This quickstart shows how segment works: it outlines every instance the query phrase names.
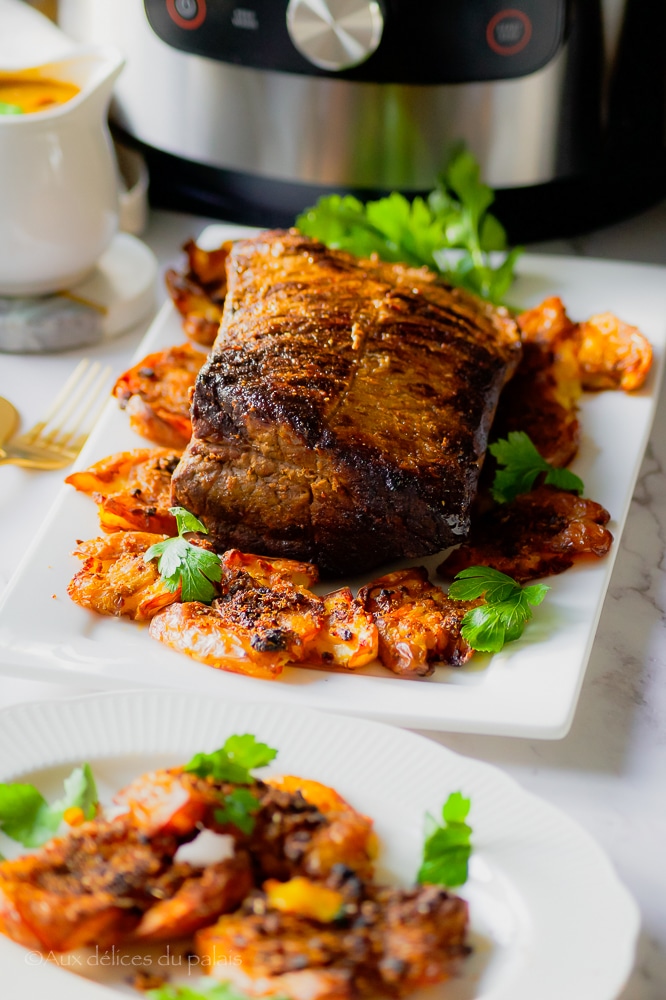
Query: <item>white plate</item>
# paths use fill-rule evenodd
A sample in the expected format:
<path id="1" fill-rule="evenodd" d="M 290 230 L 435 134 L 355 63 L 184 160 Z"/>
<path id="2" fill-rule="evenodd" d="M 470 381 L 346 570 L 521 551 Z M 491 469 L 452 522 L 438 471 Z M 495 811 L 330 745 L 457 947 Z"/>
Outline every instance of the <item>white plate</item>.
<path id="1" fill-rule="evenodd" d="M 90 760 L 103 802 L 142 770 L 184 762 L 195 752 L 215 750 L 232 733 L 250 732 L 279 751 L 270 772 L 299 774 L 334 786 L 353 806 L 373 817 L 382 846 L 381 870 L 404 884 L 412 882 L 419 863 L 425 812 L 437 813 L 450 791 L 460 790 L 470 797 L 474 846 L 469 882 L 458 892 L 469 901 L 474 954 L 463 966 L 460 976 L 427 995 L 436 1000 L 613 1000 L 631 972 L 639 923 L 637 907 L 590 836 L 559 811 L 530 794 L 496 768 L 460 756 L 421 736 L 369 721 L 327 715 L 299 707 L 230 702 L 199 695 L 153 690 L 109 693 L 69 700 L 15 706 L 0 713 L 0 780 L 31 780 L 50 798 L 60 794 L 63 777 L 76 765 Z M 129 992 L 122 982 L 128 970 L 118 965 L 103 966 L 101 952 L 82 952 L 78 971 L 95 980 L 113 984 L 113 990 L 91 987 L 0 936 L 0 966 L 6 996 L 48 996 L 50 1000 L 91 1000 Z M 7 837 L 0 846 L 7 853 Z"/>
<path id="2" fill-rule="evenodd" d="M 66 585 L 80 564 L 71 555 L 75 540 L 99 535 L 96 509 L 90 499 L 65 486 L 0 605 L 0 672 L 51 680 L 93 679 L 102 686 L 153 685 L 215 693 L 247 701 L 264 698 L 375 718 L 412 728 L 560 739 L 570 727 L 630 502 L 654 415 L 662 373 L 666 335 L 666 269 L 654 266 L 537 255 L 522 257 L 513 300 L 529 307 L 550 294 L 561 294 L 572 318 L 580 320 L 607 309 L 642 329 L 654 345 L 655 363 L 645 388 L 635 394 L 608 392 L 585 396 L 582 405 L 583 442 L 573 468 L 585 481 L 585 494 L 609 509 L 615 542 L 608 557 L 584 564 L 548 581 L 552 588 L 522 637 L 494 656 L 477 655 L 462 669 L 438 668 L 431 679 L 406 682 L 377 667 L 355 675 L 291 668 L 275 683 L 218 671 L 172 651 L 150 638 L 146 627 L 127 620 L 100 617 L 73 604 L 66 595 Z M 126 416 L 112 400 L 77 463 L 80 468 L 112 452 L 147 444 L 130 431 Z M 168 303 L 157 317 L 137 353 L 137 360 L 147 353 L 184 340 L 178 316 Z M 205 232 L 211 247 L 239 232 L 229 227 L 215 226 Z M 434 568 L 439 559 L 418 560 Z"/>

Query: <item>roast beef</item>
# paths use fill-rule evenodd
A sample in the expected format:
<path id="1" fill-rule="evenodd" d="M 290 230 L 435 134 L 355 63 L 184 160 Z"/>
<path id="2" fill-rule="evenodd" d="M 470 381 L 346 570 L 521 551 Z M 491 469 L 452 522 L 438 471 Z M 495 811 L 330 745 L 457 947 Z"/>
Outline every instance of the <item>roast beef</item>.
<path id="1" fill-rule="evenodd" d="M 401 557 L 413 558 L 439 551 L 465 538 L 489 429 L 503 385 L 519 361 L 521 348 L 518 329 L 508 314 L 440 281 L 430 270 L 359 259 L 292 231 L 270 231 L 235 244 L 228 260 L 228 290 L 220 332 L 195 385 L 192 409 L 193 437 L 174 475 L 172 500 L 203 520 L 215 546 L 313 561 L 328 578 L 361 572 Z"/>

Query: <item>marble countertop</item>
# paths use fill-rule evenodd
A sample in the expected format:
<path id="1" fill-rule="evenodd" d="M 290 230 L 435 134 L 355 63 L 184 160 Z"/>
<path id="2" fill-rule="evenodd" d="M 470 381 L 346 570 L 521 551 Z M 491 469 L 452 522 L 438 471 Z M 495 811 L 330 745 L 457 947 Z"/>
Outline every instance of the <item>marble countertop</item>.
<path id="1" fill-rule="evenodd" d="M 635 967 L 618 1000 L 662 1000 L 666 994 L 666 689 L 666 578 L 664 571 L 666 536 L 666 390 L 662 395 L 603 610 L 572 729 L 564 740 L 550 742 L 464 735 L 428 734 L 458 752 L 499 765 L 527 788 L 574 817 L 602 845 L 640 906 L 643 923 Z M 62 473 L 30 472 L 12 466 L 0 468 L 0 592 L 7 583 L 60 486 Z M 639 216 L 575 239 L 531 245 L 529 251 L 581 255 L 666 265 L 666 201 Z M 0 392 L 18 406 L 26 428 L 40 416 L 44 404 L 84 351 L 45 356 L 0 355 Z M 214 220 L 153 210 L 142 238 L 157 254 L 161 272 L 182 262 L 180 246 Z M 28 700 L 64 697 L 87 689 L 2 676 L 0 680 L 0 706 Z M 147 323 L 84 354 L 109 361 L 115 374 L 127 365 L 147 327 Z M 156 300 L 166 298 L 160 276 Z"/>

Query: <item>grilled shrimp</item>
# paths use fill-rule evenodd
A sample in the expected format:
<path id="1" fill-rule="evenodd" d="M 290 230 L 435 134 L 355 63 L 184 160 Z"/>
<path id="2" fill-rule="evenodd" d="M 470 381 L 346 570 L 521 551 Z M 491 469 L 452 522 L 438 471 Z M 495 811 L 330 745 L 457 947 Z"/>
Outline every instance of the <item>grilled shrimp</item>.
<path id="1" fill-rule="evenodd" d="M 171 477 L 180 458 L 181 452 L 165 448 L 150 449 L 146 448 L 112 454 L 86 469 L 69 475 L 64 481 L 90 497 L 98 504 L 100 525 L 104 531 L 128 530 L 154 532 L 175 535 L 177 531 L 176 519 L 170 512 Z"/>

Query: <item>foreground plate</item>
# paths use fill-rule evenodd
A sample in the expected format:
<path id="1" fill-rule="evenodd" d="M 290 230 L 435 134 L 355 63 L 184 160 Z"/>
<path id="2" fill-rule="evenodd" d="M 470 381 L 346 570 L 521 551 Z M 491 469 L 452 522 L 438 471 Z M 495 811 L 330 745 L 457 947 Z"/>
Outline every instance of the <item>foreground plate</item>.
<path id="1" fill-rule="evenodd" d="M 655 410 L 662 373 L 666 332 L 666 270 L 653 266 L 549 256 L 524 256 L 512 300 L 529 307 L 551 294 L 561 295 L 573 320 L 580 320 L 607 309 L 642 329 L 654 345 L 655 364 L 646 386 L 636 394 L 608 392 L 585 396 L 581 408 L 583 443 L 573 468 L 585 481 L 585 495 L 603 504 L 610 512 L 615 543 L 606 559 L 586 563 L 548 581 L 552 588 L 521 639 L 493 657 L 477 654 L 463 669 L 438 668 L 431 679 L 408 682 L 376 667 L 354 675 L 291 668 L 275 683 L 217 671 L 170 650 L 150 638 L 146 627 L 129 621 L 99 617 L 71 603 L 65 586 L 81 564 L 70 555 L 76 540 L 100 534 L 94 503 L 66 486 L 0 605 L 0 671 L 51 680 L 93 679 L 102 686 L 155 685 L 222 694 L 239 699 L 271 698 L 276 703 L 294 702 L 332 711 L 372 717 L 412 728 L 545 738 L 563 738 L 570 726 Z M 126 416 L 112 400 L 77 464 L 81 468 L 113 452 L 147 444 L 129 430 Z M 176 311 L 167 303 L 155 321 L 137 353 L 137 360 L 152 351 L 184 341 Z M 214 246 L 238 233 L 236 228 L 218 226 L 209 228 L 199 242 Z M 418 561 L 434 568 L 440 560 L 434 557 Z"/>
<path id="2" fill-rule="evenodd" d="M 0 713 L 0 781 L 30 780 L 50 799 L 60 795 L 63 777 L 83 761 L 90 761 L 104 803 L 131 778 L 150 768 L 179 764 L 198 751 L 217 749 L 231 733 L 251 732 L 280 752 L 270 772 L 299 774 L 334 786 L 352 805 L 373 818 L 382 846 L 379 862 L 382 872 L 396 881 L 411 883 L 419 864 L 425 812 L 437 813 L 450 791 L 460 790 L 470 798 L 474 845 L 469 882 L 458 892 L 469 901 L 474 952 L 456 979 L 428 993 L 429 1000 L 609 1000 L 617 996 L 631 969 L 639 923 L 637 908 L 595 842 L 565 815 L 525 791 L 496 768 L 462 757 L 423 737 L 366 720 L 338 717 L 296 707 L 230 702 L 199 695 L 156 690 L 109 693 L 69 700 L 15 706 Z M 80 953 L 65 966 L 112 989 L 83 982 L 0 936 L 0 965 L 7 996 L 48 996 L 50 1000 L 89 1000 L 133 992 L 124 984 L 129 971 L 118 955 L 93 950 Z M 163 973 L 156 954 L 144 953 L 141 968 Z M 174 954 L 170 971 L 174 980 L 182 974 Z M 0 849 L 6 853 L 11 842 L 3 837 Z M 194 965 L 186 981 L 194 985 Z"/>

